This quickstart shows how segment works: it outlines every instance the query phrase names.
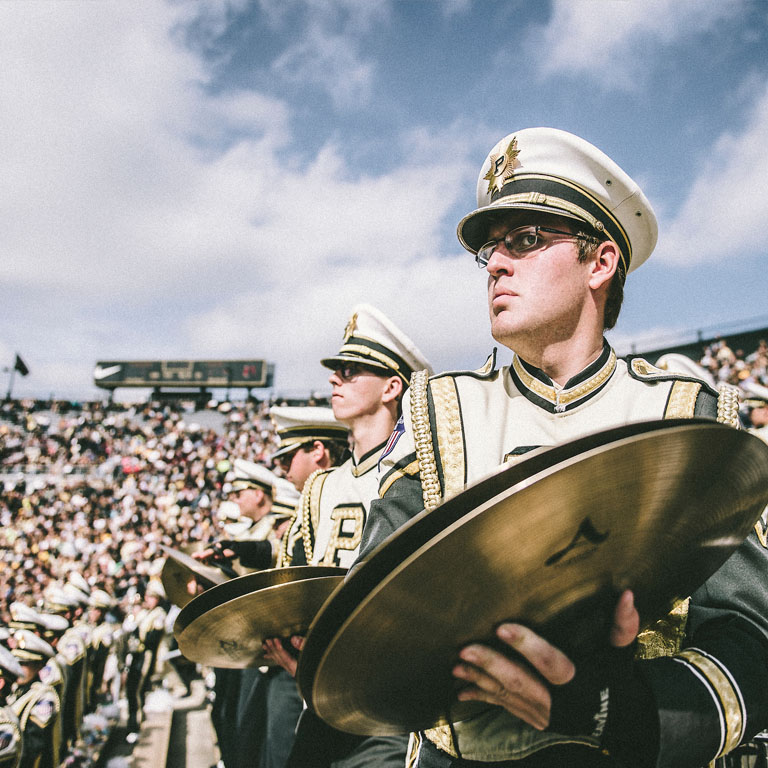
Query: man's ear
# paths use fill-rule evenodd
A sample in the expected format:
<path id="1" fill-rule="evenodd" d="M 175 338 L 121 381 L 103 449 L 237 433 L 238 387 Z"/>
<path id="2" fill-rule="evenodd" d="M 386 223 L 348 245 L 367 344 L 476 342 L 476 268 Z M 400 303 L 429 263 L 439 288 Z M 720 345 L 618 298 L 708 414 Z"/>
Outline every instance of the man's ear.
<path id="1" fill-rule="evenodd" d="M 387 379 L 382 395 L 382 403 L 398 402 L 401 399 L 403 391 L 403 380 L 398 376 L 392 376 Z"/>
<path id="2" fill-rule="evenodd" d="M 588 261 L 589 275 L 589 287 L 595 290 L 599 289 L 602 285 L 608 286 L 620 263 L 620 253 L 616 244 L 611 241 L 602 241 L 596 249 L 595 255 Z"/>
<path id="3" fill-rule="evenodd" d="M 312 459 L 316 464 L 321 465 L 323 458 L 326 454 L 327 450 L 324 444 L 319 440 L 315 440 L 312 445 L 309 451 Z"/>

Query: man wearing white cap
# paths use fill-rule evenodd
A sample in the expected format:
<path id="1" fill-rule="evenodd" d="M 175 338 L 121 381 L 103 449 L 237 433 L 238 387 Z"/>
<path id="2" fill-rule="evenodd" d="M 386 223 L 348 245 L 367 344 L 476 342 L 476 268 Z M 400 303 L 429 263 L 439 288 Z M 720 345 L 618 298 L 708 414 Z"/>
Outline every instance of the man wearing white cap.
<path id="1" fill-rule="evenodd" d="M 270 415 L 275 427 L 280 446 L 270 457 L 285 473 L 286 479 L 292 483 L 298 492 L 302 492 L 309 477 L 319 470 L 329 470 L 341 464 L 349 455 L 349 428 L 337 420 L 331 408 L 274 406 L 270 410 Z M 294 523 L 284 537 L 278 562 L 278 568 L 292 564 L 306 564 L 303 547 L 301 525 L 297 511 L 294 515 Z"/>
<path id="2" fill-rule="evenodd" d="M 260 569 L 270 567 L 276 554 L 276 546 L 265 537 L 268 530 L 257 525 L 266 519 L 272 508 L 276 476 L 265 466 L 243 459 L 235 459 L 234 464 L 234 474 L 227 500 L 236 503 L 241 515 L 234 528 L 225 526 L 225 534 L 229 530 L 232 534 L 231 538 L 221 539 L 203 550 L 193 553 L 195 559 L 203 560 L 222 569 L 229 576 L 237 575 L 231 565 L 233 559 L 237 558 L 242 567 L 252 569 Z"/>
<path id="3" fill-rule="evenodd" d="M 126 741 L 131 744 L 137 741 L 144 699 L 150 684 L 156 661 L 159 645 L 165 632 L 167 614 L 161 602 L 165 600 L 165 592 L 160 580 L 151 580 L 146 584 L 143 605 L 135 617 L 136 628 L 128 642 L 130 657 L 125 685 L 128 708 L 128 716 Z"/>
<path id="4" fill-rule="evenodd" d="M 58 746 L 55 742 L 56 725 L 60 712 L 60 700 L 53 688 L 40 681 L 39 674 L 45 664 L 55 653 L 52 646 L 29 630 L 20 629 L 12 637 L 12 652 L 22 669 L 22 674 L 19 678 L 10 700 L 10 705 L 18 718 L 22 729 L 22 753 L 20 768 L 56 768 L 58 764 Z"/>
<path id="5" fill-rule="evenodd" d="M 295 495 L 290 497 L 291 515 L 288 521 L 288 530 L 283 532 L 276 567 L 286 567 L 291 564 L 305 564 L 302 532 L 297 510 L 298 495 L 307 480 L 315 471 L 332 469 L 348 456 L 348 428 L 336 420 L 330 408 L 275 406 L 269 410 L 280 443 L 270 459 L 285 472 L 285 478 L 276 478 L 273 512 L 281 508 L 287 482 Z M 303 708 L 303 703 L 292 675 L 276 665 L 260 676 L 257 670 L 243 670 L 238 716 L 239 731 L 237 740 L 244 764 L 251 763 L 255 754 L 259 768 L 282 768 L 293 746 L 296 725 Z"/>
<path id="6" fill-rule="evenodd" d="M 11 707 L 7 705 L 10 692 L 12 687 L 23 674 L 23 670 L 14 656 L 5 646 L 0 643 L 0 768 L 18 768 L 21 757 L 22 747 L 22 735 L 18 717 Z"/>
<path id="7" fill-rule="evenodd" d="M 329 381 L 333 388 L 331 402 L 334 417 L 349 427 L 352 457 L 341 466 L 331 471 L 318 471 L 306 480 L 301 498 L 297 523 L 300 534 L 302 564 L 349 567 L 356 558 L 367 513 L 378 486 L 376 471 L 379 459 L 400 416 L 402 398 L 414 371 L 431 371 L 431 365 L 413 342 L 379 310 L 366 303 L 354 308 L 345 328 L 342 345 L 337 354 L 320 362 L 332 371 Z M 363 738 L 332 731 L 315 719 L 312 713 L 305 713 L 300 722 L 296 743 L 287 766 L 330 764 L 336 768 L 356 768 L 360 766 L 403 766 L 406 743 L 402 737 Z M 294 675 L 297 663 L 277 639 L 269 639 L 265 644 L 270 656 Z M 303 638 L 294 637 L 290 641 L 298 651 L 302 646 Z"/>
<path id="8" fill-rule="evenodd" d="M 616 323 L 627 275 L 647 260 L 656 243 L 657 223 L 648 201 L 633 180 L 598 148 L 567 132 L 536 127 L 508 135 L 491 150 L 478 177 L 477 208 L 459 223 L 458 238 L 485 272 L 492 336 L 515 353 L 511 366 L 496 371 L 494 357 L 479 371 L 427 377 L 416 375 L 403 405 L 405 431 L 382 462 L 381 499 L 373 502 L 360 557 L 423 509 L 430 509 L 514 456 L 540 446 L 553 446 L 601 429 L 654 418 L 705 416 L 738 426 L 738 397 L 731 387 L 718 393 L 696 378 L 658 369 L 641 359 L 619 361 L 602 334 Z M 516 650 L 524 663 L 479 643 L 461 649 L 453 674 L 464 687 L 458 697 L 494 705 L 463 721 L 415 735 L 410 757 L 421 768 L 492 764 L 498 766 L 701 766 L 766 726 L 768 603 L 765 590 L 744 585 L 761 583 L 768 553 L 753 533 L 722 569 L 691 599 L 687 631 L 669 639 L 684 651 L 671 657 L 631 661 L 639 620 L 630 591 L 617 600 L 609 653 L 577 665 L 527 627 L 509 623 L 497 628 L 498 641 Z"/>

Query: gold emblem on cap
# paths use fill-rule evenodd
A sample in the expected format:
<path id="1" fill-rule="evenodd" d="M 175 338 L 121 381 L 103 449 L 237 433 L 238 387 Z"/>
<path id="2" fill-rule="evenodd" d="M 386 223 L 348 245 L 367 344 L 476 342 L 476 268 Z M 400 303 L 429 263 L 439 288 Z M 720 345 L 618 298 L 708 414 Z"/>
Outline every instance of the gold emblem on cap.
<path id="1" fill-rule="evenodd" d="M 490 196 L 495 188 L 500 191 L 504 184 L 511 179 L 514 174 L 516 157 L 521 153 L 517 146 L 517 140 L 514 136 L 504 153 L 497 154 L 495 153 L 490 156 L 490 168 L 484 177 L 489 183 L 487 193 Z"/>
<path id="2" fill-rule="evenodd" d="M 343 340 L 345 344 L 353 334 L 357 327 L 357 313 L 354 313 L 348 322 L 345 328 L 344 333 L 344 338 Z"/>

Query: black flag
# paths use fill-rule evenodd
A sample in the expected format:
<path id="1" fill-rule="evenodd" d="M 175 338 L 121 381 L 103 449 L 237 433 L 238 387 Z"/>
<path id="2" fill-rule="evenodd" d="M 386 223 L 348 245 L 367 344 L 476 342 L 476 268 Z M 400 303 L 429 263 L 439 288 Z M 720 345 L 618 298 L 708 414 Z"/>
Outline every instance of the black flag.
<path id="1" fill-rule="evenodd" d="M 20 373 L 21 376 L 27 376 L 29 373 L 29 369 L 25 362 L 21 358 L 17 352 L 14 366 L 14 370 Z"/>

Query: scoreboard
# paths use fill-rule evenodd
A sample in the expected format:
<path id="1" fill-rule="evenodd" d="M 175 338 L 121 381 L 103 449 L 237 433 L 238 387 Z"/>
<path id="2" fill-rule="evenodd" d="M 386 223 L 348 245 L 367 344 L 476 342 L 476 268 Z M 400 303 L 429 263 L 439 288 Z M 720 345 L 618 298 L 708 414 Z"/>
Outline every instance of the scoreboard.
<path id="1" fill-rule="evenodd" d="M 170 387 L 207 389 L 236 387 L 243 388 L 264 388 L 273 386 L 274 374 L 274 365 L 263 360 L 213 360 L 201 361 L 176 360 L 172 361 L 98 361 L 93 373 L 96 386 L 106 389 L 114 389 L 120 387 Z"/>

